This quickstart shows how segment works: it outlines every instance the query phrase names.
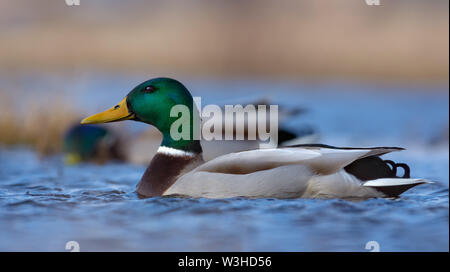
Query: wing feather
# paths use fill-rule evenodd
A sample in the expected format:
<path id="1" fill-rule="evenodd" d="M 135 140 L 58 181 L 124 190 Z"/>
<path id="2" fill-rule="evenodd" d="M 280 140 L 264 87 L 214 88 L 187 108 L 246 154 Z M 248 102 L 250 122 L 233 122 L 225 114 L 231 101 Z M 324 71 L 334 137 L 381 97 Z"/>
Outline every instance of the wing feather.
<path id="1" fill-rule="evenodd" d="M 216 158 L 198 167 L 193 171 L 200 171 L 231 174 L 246 174 L 258 171 L 266 170 L 286 165 L 301 164 L 310 167 L 311 170 L 319 174 L 331 174 L 336 172 L 358 159 L 370 156 L 379 156 L 394 151 L 398 151 L 398 148 L 332 148 L 317 146 L 301 146 L 297 147 L 289 147 L 273 149 L 261 149 L 227 154 Z"/>

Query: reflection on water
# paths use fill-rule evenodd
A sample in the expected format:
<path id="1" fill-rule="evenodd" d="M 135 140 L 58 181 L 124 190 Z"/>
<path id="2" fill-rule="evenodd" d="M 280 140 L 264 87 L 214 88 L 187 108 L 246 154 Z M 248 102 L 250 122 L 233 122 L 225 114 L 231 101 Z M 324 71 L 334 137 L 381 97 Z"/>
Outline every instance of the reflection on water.
<path id="1" fill-rule="evenodd" d="M 323 141 L 328 144 L 379 145 L 400 145 L 410 149 L 404 152 L 389 154 L 387 158 L 407 162 L 412 167 L 412 176 L 427 178 L 437 182 L 411 189 L 398 199 L 374 199 L 357 202 L 343 200 L 297 199 L 290 200 L 260 199 L 249 200 L 243 198 L 218 200 L 163 197 L 139 200 L 134 192 L 136 183 L 146 168 L 142 166 L 113 163 L 101 166 L 87 164 L 69 167 L 62 164 L 60 155 L 41 160 L 32 150 L 24 148 L 0 148 L 0 250 L 64 251 L 67 241 L 78 241 L 81 251 L 113 251 L 126 250 L 141 251 L 202 250 L 313 251 L 317 250 L 364 251 L 367 241 L 378 241 L 381 251 L 448 250 L 449 233 L 448 170 L 448 145 L 432 146 L 427 141 L 448 122 L 448 94 L 398 93 L 383 91 L 376 93 L 334 93 L 326 88 L 304 93 L 296 92 L 306 86 L 255 85 L 243 84 L 230 85 L 209 83 L 189 82 L 192 92 L 204 96 L 207 104 L 222 100 L 234 93 L 222 92 L 224 88 L 247 88 L 250 95 L 276 88 L 281 91 L 276 95 L 276 101 L 288 104 L 300 103 L 310 109 L 306 121 L 321 130 Z M 125 86 L 118 84 L 112 93 L 107 87 L 95 95 L 106 108 L 126 94 Z M 102 84 L 93 82 L 87 90 Z M 296 126 L 300 121 L 292 120 L 290 126 Z M 217 92 L 209 92 L 213 87 Z M 88 106 L 85 111 L 93 110 Z"/>

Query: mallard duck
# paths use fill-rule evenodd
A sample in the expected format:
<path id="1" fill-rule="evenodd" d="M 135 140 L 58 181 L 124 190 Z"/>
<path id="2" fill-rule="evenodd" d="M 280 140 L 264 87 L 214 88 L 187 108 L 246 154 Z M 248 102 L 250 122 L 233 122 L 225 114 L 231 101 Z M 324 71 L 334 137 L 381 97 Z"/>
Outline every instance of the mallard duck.
<path id="1" fill-rule="evenodd" d="M 63 140 L 63 150 L 65 162 L 66 164 L 71 165 L 83 162 L 91 162 L 102 163 L 108 160 L 123 160 L 124 158 L 120 148 L 120 138 L 114 133 L 106 128 L 99 126 L 77 124 L 70 127 L 65 134 Z"/>
<path id="2" fill-rule="evenodd" d="M 121 102 L 110 109 L 86 118 L 80 123 L 92 124 L 132 120 L 146 123 L 156 127 L 162 134 L 162 141 L 158 150 L 137 186 L 137 192 L 140 197 L 152 197 L 170 195 L 179 195 L 191 197 L 218 198 L 244 197 L 255 198 L 354 198 L 395 197 L 412 187 L 428 182 L 424 179 L 410 178 L 409 167 L 405 164 L 400 164 L 382 160 L 380 156 L 390 152 L 402 150 L 398 147 L 342 148 L 319 144 L 301 145 L 279 148 L 260 149 L 226 154 L 206 162 L 202 159 L 202 148 L 199 140 L 193 140 L 192 118 L 195 107 L 192 96 L 186 87 L 178 81 L 168 78 L 156 78 L 144 82 L 135 87 Z M 174 105 L 185 105 L 192 116 L 182 122 L 190 127 L 191 138 L 175 140 L 170 136 L 170 128 L 177 118 L 169 116 Z M 397 171 L 401 167 L 404 171 L 403 176 L 397 177 Z"/>

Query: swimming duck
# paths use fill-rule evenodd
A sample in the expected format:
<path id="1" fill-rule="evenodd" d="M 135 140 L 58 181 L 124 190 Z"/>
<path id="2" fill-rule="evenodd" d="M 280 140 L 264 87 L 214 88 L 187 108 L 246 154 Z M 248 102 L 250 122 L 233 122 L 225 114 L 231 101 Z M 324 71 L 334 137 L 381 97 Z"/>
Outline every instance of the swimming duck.
<path id="1" fill-rule="evenodd" d="M 425 179 L 411 179 L 408 165 L 381 160 L 380 156 L 390 152 L 402 150 L 398 147 L 342 148 L 319 144 L 310 144 L 276 148 L 260 149 L 226 154 L 206 162 L 202 159 L 202 148 L 199 140 L 193 140 L 192 118 L 195 108 L 191 94 L 185 86 L 176 80 L 168 78 L 156 78 L 144 82 L 135 87 L 121 102 L 110 109 L 86 118 L 80 123 L 92 124 L 132 120 L 146 123 L 156 127 L 162 133 L 162 142 L 151 162 L 137 186 L 137 192 L 140 197 L 150 197 L 170 195 L 179 195 L 193 197 L 218 198 L 243 197 L 256 198 L 355 198 L 394 197 L 419 184 L 428 183 Z M 190 129 L 190 139 L 173 139 L 170 134 L 170 128 L 174 122 L 181 122 L 175 117 L 171 117 L 170 112 L 174 105 L 183 105 L 187 107 L 191 116 L 182 120 Z M 401 177 L 397 177 L 397 171 L 400 167 L 404 173 Z"/>
<path id="2" fill-rule="evenodd" d="M 111 131 L 101 126 L 85 125 L 76 124 L 68 129 L 64 136 L 63 143 L 63 150 L 65 163 L 71 165 L 83 162 L 91 162 L 102 163 L 108 160 L 123 160 L 124 158 L 120 148 L 120 141 L 117 135 L 116 135 Z"/>

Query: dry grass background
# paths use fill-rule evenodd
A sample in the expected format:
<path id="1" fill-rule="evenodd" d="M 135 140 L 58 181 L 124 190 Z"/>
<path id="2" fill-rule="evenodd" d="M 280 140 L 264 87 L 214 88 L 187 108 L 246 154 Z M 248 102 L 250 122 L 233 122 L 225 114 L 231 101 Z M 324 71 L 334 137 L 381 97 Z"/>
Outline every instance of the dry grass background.
<path id="1" fill-rule="evenodd" d="M 52 106 L 51 111 L 42 107 L 42 105 L 32 103 L 32 100 L 27 100 L 24 106 L 27 110 L 25 114 L 19 114 L 15 108 L 12 97 L 4 92 L 0 92 L 0 106 L 2 115 L 0 119 L 0 144 L 9 145 L 25 145 L 35 148 L 41 155 L 49 155 L 61 151 L 63 136 L 66 130 L 73 124 L 79 120 L 78 115 L 75 110 L 70 108 L 70 102 L 60 97 L 56 97 Z"/>
<path id="2" fill-rule="evenodd" d="M 448 79 L 449 55 L 448 0 L 381 0 L 381 6 L 367 6 L 364 0 L 298 0 L 220 1 L 216 0 L 156 1 L 134 0 L 130 1 L 82 0 L 80 7 L 67 7 L 63 0 L 26 1 L 22 0 L 2 0 L 0 6 L 0 67 L 4 70 L 43 69 L 60 71 L 66 69 L 85 69 L 118 70 L 124 72 L 174 72 L 192 75 L 224 75 L 308 78 L 356 78 L 382 80 L 402 80 L 431 81 Z"/>
<path id="3" fill-rule="evenodd" d="M 53 97 L 52 111 L 29 102 L 27 114 L 18 115 L 13 102 L 18 99 L 10 89 L 6 90 L 1 83 L 1 77 L 20 76 L 24 71 L 54 73 L 94 70 L 146 74 L 182 74 L 188 76 L 223 76 L 310 79 L 322 81 L 332 79 L 414 82 L 448 82 L 449 64 L 449 17 L 447 0 L 381 0 L 382 6 L 367 6 L 364 0 L 267 0 L 251 1 L 187 0 L 183 1 L 167 0 L 144 1 L 81 0 L 80 7 L 68 7 L 63 0 L 0 0 L 0 143 L 13 144 L 30 144 L 45 154 L 59 151 L 63 131 L 78 117 L 70 107 L 69 97 Z"/>

